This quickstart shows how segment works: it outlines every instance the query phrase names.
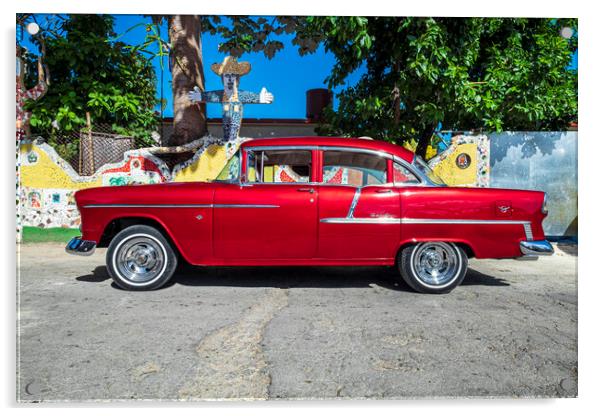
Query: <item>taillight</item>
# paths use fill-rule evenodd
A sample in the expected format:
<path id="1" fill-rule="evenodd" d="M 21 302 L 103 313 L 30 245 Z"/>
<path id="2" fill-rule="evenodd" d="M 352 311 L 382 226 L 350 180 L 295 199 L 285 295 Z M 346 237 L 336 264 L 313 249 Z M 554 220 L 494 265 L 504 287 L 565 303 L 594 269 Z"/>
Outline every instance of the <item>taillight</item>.
<path id="1" fill-rule="evenodd" d="M 547 193 L 544 193 L 544 197 L 541 209 L 542 214 L 546 215 L 548 214 L 547 199 Z"/>

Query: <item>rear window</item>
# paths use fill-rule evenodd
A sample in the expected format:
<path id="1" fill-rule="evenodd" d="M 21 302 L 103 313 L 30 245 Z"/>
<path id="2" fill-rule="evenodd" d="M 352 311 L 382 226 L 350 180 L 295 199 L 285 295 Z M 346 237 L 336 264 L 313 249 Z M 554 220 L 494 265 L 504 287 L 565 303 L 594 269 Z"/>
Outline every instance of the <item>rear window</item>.
<path id="1" fill-rule="evenodd" d="M 387 159 L 374 154 L 350 151 L 328 150 L 323 152 L 323 160 L 322 183 L 338 183 L 359 186 L 383 184 L 387 182 Z"/>

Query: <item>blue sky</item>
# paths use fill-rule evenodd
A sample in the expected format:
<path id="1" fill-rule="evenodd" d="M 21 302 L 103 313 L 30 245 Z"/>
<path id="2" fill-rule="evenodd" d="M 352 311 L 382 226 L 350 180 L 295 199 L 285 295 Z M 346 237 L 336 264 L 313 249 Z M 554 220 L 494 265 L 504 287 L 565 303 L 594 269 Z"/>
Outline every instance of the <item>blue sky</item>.
<path id="1" fill-rule="evenodd" d="M 291 44 L 292 36 L 285 35 L 277 37 L 286 46 L 269 61 L 262 53 L 246 53 L 238 60 L 251 62 L 252 68 L 251 72 L 241 78 L 241 89 L 259 92 L 263 86 L 275 95 L 274 102 L 270 105 L 245 105 L 245 117 L 258 118 L 306 118 L 306 98 L 305 93 L 308 89 L 325 87 L 324 81 L 335 61 L 334 56 L 325 52 L 323 48 L 311 55 L 300 57 L 295 47 Z M 222 62 L 226 54 L 218 52 L 218 46 L 223 40 L 220 36 L 204 33 L 202 36 L 203 60 L 205 68 L 205 89 L 210 90 L 223 88 L 220 78 L 211 71 L 210 65 L 216 62 Z M 133 15 L 115 15 L 115 29 L 116 33 L 123 33 L 142 20 L 150 22 L 150 18 Z M 171 85 L 171 77 L 166 66 L 163 80 L 164 96 L 169 101 L 164 111 L 164 116 L 172 116 Z M 120 39 L 127 43 L 135 44 L 145 37 L 145 27 L 139 27 L 127 33 Z M 210 103 L 207 107 L 208 117 L 221 117 L 221 107 Z M 358 71 L 347 80 L 351 85 L 355 84 L 361 75 L 361 71 Z M 160 80 L 161 69 L 157 58 L 155 65 L 158 77 Z M 164 22 L 160 31 L 166 40 L 167 27 Z"/>
<path id="2" fill-rule="evenodd" d="M 292 35 L 276 36 L 286 47 L 269 60 L 261 53 L 246 53 L 238 60 L 251 62 L 252 68 L 251 72 L 241 78 L 241 89 L 258 92 L 265 86 L 274 96 L 274 102 L 269 105 L 246 105 L 244 111 L 245 118 L 306 118 L 306 97 L 305 92 L 309 89 L 326 87 L 324 81 L 335 62 L 334 56 L 321 48 L 313 54 L 300 57 L 296 48 L 291 43 Z M 219 36 L 206 33 L 202 35 L 203 58 L 205 73 L 205 86 L 206 90 L 223 89 L 221 79 L 211 71 L 210 65 L 216 62 L 222 62 L 226 54 L 218 53 L 218 44 L 224 40 Z M 141 44 L 146 36 L 145 26 L 139 26 L 129 31 L 127 30 L 142 22 L 150 23 L 150 18 L 138 15 L 114 15 L 115 19 L 114 31 L 121 36 L 119 40 L 129 44 Z M 164 110 L 164 117 L 173 116 L 171 85 L 171 75 L 168 68 L 167 58 L 164 58 L 163 93 L 168 102 Z M 208 117 L 221 117 L 221 106 L 213 104 L 207 104 Z M 158 81 L 157 90 L 158 99 L 160 93 L 161 67 L 158 57 L 153 62 L 155 67 Z M 348 77 L 348 85 L 354 85 L 359 79 L 363 71 L 360 69 Z M 167 26 L 164 22 L 160 30 L 163 38 L 167 40 Z M 38 14 L 38 23 L 44 24 L 45 15 Z M 32 48 L 31 43 L 24 39 L 24 46 Z M 25 38 L 29 37 L 25 32 Z"/>
<path id="3" fill-rule="evenodd" d="M 251 62 L 252 69 L 249 74 L 241 78 L 241 89 L 259 92 L 263 86 L 275 95 L 274 102 L 269 105 L 245 105 L 245 117 L 254 118 L 306 118 L 306 90 L 314 88 L 326 88 L 324 81 L 336 61 L 332 53 L 326 53 L 322 46 L 313 54 L 301 57 L 291 42 L 292 35 L 283 35 L 276 38 L 284 43 L 286 47 L 269 60 L 261 53 L 245 53 L 239 60 Z M 205 67 L 206 90 L 222 89 L 221 79 L 210 70 L 211 63 L 221 62 L 226 55 L 218 51 L 218 46 L 223 40 L 220 36 L 204 33 L 202 37 L 203 59 Z M 146 34 L 144 25 L 127 31 L 140 22 L 150 22 L 150 18 L 137 15 L 115 15 L 115 32 L 123 36 L 118 39 L 129 44 L 141 44 Z M 164 59 L 163 96 L 168 101 L 163 113 L 165 117 L 172 117 L 171 75 L 168 68 L 167 59 Z M 347 86 L 354 86 L 365 70 L 361 67 L 347 78 Z M 212 103 L 207 106 L 208 117 L 221 117 L 221 107 Z M 153 61 L 158 79 L 157 92 L 158 98 L 160 93 L 161 67 L 158 57 Z M 161 27 L 162 38 L 167 39 L 167 27 L 165 23 Z M 575 54 L 571 67 L 577 67 L 577 54 Z M 46 15 L 37 15 L 42 26 Z M 24 39 L 25 46 L 30 47 L 29 39 Z M 345 85 L 334 91 L 336 95 Z"/>

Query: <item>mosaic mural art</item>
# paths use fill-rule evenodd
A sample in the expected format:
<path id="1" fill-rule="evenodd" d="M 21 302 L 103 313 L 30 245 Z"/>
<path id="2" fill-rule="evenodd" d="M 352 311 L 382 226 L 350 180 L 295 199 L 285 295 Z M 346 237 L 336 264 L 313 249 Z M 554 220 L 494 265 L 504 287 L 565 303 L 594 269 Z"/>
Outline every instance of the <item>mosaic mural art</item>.
<path id="1" fill-rule="evenodd" d="M 19 146 L 20 142 L 29 136 L 29 125 L 31 112 L 25 110 L 25 105 L 28 100 L 35 101 L 43 97 L 47 93 L 49 75 L 47 66 L 43 64 L 42 56 L 37 60 L 38 72 L 38 82 L 34 87 L 27 89 L 24 82 L 25 72 L 25 66 L 21 55 L 26 51 L 17 44 L 16 48 L 16 148 L 16 202 L 19 203 L 19 186 L 21 163 L 21 159 L 19 156 Z M 17 207 L 16 230 L 17 241 L 21 241 L 22 228 L 22 224 L 19 207 Z M 42 52 L 44 52 L 44 47 L 42 42 Z"/>
<path id="2" fill-rule="evenodd" d="M 19 216 L 23 226 L 78 228 L 80 220 L 73 195 L 77 190 L 101 186 L 117 186 L 171 182 L 207 181 L 215 178 L 239 147 L 248 138 L 240 138 L 222 145 L 219 139 L 212 137 L 205 137 L 189 144 L 177 147 L 150 148 L 128 151 L 121 162 L 104 165 L 92 176 L 81 176 L 46 143 L 33 141 L 22 141 L 19 150 L 21 169 L 17 196 L 19 201 Z M 155 154 L 186 152 L 195 151 L 191 158 L 170 170 L 165 162 Z"/>
<path id="3" fill-rule="evenodd" d="M 428 160 L 428 164 L 439 177 L 450 186 L 463 186 L 486 187 L 490 186 L 490 143 L 489 138 L 485 135 L 472 136 L 462 135 L 452 137 L 450 146 L 445 150 L 434 157 Z"/>
<path id="4" fill-rule="evenodd" d="M 51 227 L 56 227 L 77 228 L 80 224 L 80 218 L 73 195 L 75 191 L 63 189 L 40 189 L 25 187 L 20 188 L 22 218 L 24 225 L 44 228 Z"/>

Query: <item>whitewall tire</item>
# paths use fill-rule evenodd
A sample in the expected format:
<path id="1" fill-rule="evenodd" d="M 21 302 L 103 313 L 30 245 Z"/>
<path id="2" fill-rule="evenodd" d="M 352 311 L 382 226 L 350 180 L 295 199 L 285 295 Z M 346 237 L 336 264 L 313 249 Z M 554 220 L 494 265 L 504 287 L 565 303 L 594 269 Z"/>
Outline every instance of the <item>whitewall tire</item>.
<path id="1" fill-rule="evenodd" d="M 406 247 L 399 252 L 398 267 L 405 282 L 416 291 L 424 293 L 448 293 L 462 282 L 467 271 L 468 259 L 464 250 L 455 244 L 446 242 L 424 242 Z"/>
<path id="2" fill-rule="evenodd" d="M 117 285 L 123 289 L 140 291 L 158 289 L 167 283 L 173 275 L 177 266 L 177 257 L 170 243 L 161 232 L 151 226 L 141 225 L 135 225 L 120 231 L 112 240 L 107 251 L 106 263 L 109 274 Z"/>

